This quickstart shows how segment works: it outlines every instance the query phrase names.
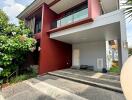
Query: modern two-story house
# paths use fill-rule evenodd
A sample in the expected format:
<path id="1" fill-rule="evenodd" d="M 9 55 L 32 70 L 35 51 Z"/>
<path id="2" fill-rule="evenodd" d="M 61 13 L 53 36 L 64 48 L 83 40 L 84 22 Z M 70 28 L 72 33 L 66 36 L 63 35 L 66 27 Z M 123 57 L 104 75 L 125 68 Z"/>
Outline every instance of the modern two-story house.
<path id="1" fill-rule="evenodd" d="M 118 57 L 120 68 L 128 57 L 127 42 L 125 19 L 124 15 L 123 10 L 119 10 L 119 0 L 35 0 L 32 4 L 28 6 L 25 10 L 18 15 L 18 18 L 25 21 L 25 23 L 32 31 L 35 37 L 38 42 L 38 46 L 40 46 L 39 63 L 39 75 L 47 72 L 56 70 L 61 69 L 73 67 L 75 68 L 79 68 L 84 65 L 84 66 L 88 66 L 93 67 L 94 70 L 100 71 L 104 68 L 109 69 L 110 65 L 108 64 L 110 60 L 109 56 L 108 58 L 109 53 L 108 49 L 111 41 L 117 41 L 118 50 Z"/>

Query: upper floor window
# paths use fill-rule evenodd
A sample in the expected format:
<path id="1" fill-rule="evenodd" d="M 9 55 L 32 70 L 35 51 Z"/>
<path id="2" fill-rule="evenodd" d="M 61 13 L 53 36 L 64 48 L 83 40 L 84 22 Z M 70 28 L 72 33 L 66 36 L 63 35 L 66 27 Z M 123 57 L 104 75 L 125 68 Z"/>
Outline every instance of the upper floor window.
<path id="1" fill-rule="evenodd" d="M 76 13 L 88 8 L 88 2 L 86 0 L 85 2 L 76 7 L 73 7 L 73 8 L 69 10 L 64 13 L 64 17 L 67 17 L 68 16 Z"/>
<path id="2" fill-rule="evenodd" d="M 35 23 L 35 33 L 37 33 L 41 32 L 41 16 L 40 18 L 36 18 Z"/>
<path id="3" fill-rule="evenodd" d="M 71 9 L 65 12 L 63 17 L 61 19 L 57 20 L 52 23 L 51 28 L 55 28 L 60 27 L 65 25 L 70 24 L 83 19 L 88 17 L 88 5 L 87 1 L 83 3 L 78 6 Z"/>

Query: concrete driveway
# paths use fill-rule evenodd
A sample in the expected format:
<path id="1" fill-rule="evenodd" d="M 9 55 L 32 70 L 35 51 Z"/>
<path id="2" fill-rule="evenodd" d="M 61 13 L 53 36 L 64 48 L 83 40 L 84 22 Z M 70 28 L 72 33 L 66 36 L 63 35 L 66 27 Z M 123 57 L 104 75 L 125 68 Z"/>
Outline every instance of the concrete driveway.
<path id="1" fill-rule="evenodd" d="M 100 88 L 91 86 L 89 85 L 82 84 L 77 82 L 75 82 L 61 78 L 55 76 L 49 75 L 44 75 L 46 76 L 41 76 L 25 81 L 8 87 L 3 89 L 2 92 L 2 94 L 5 99 L 6 100 L 125 100 L 123 94 L 115 92 Z"/>

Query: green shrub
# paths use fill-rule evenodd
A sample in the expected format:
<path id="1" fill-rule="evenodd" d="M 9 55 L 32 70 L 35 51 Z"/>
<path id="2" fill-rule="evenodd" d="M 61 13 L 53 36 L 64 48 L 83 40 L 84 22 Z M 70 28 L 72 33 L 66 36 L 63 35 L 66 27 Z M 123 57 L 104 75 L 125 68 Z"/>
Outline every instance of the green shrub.
<path id="1" fill-rule="evenodd" d="M 131 56 L 132 54 L 132 48 L 129 48 L 129 56 Z"/>
<path id="2" fill-rule="evenodd" d="M 117 74 L 121 72 L 119 71 L 121 71 L 119 66 L 114 67 L 116 66 L 112 67 L 111 67 L 109 71 L 109 72 L 113 73 L 117 73 Z"/>
<path id="3" fill-rule="evenodd" d="M 10 83 L 16 83 L 21 82 L 30 78 L 36 77 L 37 75 L 37 74 L 33 69 L 29 69 L 31 70 L 25 72 L 25 73 L 22 74 L 24 75 L 15 76 L 17 77 L 12 77 L 9 82 Z"/>
<path id="4" fill-rule="evenodd" d="M 14 78 L 14 77 L 11 78 L 10 83 L 16 83 L 20 82 L 24 80 L 27 80 L 29 76 L 27 75 L 21 75 Z"/>
<path id="5" fill-rule="evenodd" d="M 31 51 L 35 44 L 35 40 L 31 38 L 29 38 L 25 36 L 21 35 L 17 35 L 13 36 L 13 37 L 0 35 L 0 66 L 4 69 L 1 75 L 4 77 L 9 76 L 7 75 L 11 74 L 11 72 L 15 70 L 24 63 L 25 59 L 27 54 Z"/>
<path id="6" fill-rule="evenodd" d="M 13 24 L 9 24 L 8 16 L 1 10 L 0 11 L 0 67 L 2 67 L 4 69 L 2 73 L 1 72 L 0 77 L 6 77 L 8 76 L 24 63 L 25 59 L 27 54 L 32 51 L 35 46 L 36 41 L 35 40 L 35 39 L 29 37 L 29 36 L 31 33 L 31 31 L 25 26 L 23 21 L 19 21 L 19 25 L 17 26 Z"/>

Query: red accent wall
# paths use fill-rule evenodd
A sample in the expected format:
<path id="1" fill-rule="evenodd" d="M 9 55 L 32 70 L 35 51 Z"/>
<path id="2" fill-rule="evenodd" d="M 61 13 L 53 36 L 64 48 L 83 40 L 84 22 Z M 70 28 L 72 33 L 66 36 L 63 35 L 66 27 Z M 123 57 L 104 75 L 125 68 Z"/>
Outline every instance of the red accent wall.
<path id="1" fill-rule="evenodd" d="M 98 0 L 88 0 L 88 4 L 89 12 L 89 17 L 95 19 L 97 17 L 101 15 L 101 10 L 100 1 Z"/>
<path id="2" fill-rule="evenodd" d="M 56 70 L 61 69 L 68 68 L 72 66 L 72 45 L 68 44 L 55 40 L 49 38 L 49 33 L 48 35 L 47 31 L 50 30 L 50 26 L 54 19 L 56 19 L 56 15 L 53 11 L 52 12 L 49 8 L 45 3 L 42 8 L 42 27 L 41 34 L 42 32 L 41 44 L 40 61 L 39 74 L 47 73 L 47 72 Z"/>
<path id="3" fill-rule="evenodd" d="M 36 40 L 41 39 L 41 31 L 40 33 L 36 33 L 34 36 L 34 37 Z"/>

